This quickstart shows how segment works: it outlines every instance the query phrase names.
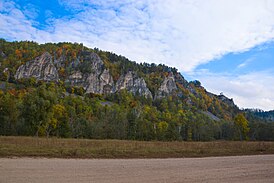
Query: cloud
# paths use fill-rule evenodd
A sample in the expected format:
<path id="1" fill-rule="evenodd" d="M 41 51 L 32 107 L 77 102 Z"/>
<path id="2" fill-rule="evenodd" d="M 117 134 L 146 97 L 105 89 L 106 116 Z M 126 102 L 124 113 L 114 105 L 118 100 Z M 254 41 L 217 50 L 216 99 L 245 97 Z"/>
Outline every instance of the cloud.
<path id="1" fill-rule="evenodd" d="M 255 60 L 255 57 L 251 57 L 247 59 L 243 62 L 237 66 L 237 69 L 240 69 L 245 67 L 249 64 Z"/>
<path id="2" fill-rule="evenodd" d="M 268 71 L 256 72 L 240 75 L 236 77 L 226 73 L 221 73 L 217 74 L 213 73 L 203 70 L 202 72 L 197 72 L 196 76 L 203 84 L 208 91 L 215 93 L 219 93 L 224 92 L 225 95 L 233 99 L 236 104 L 241 108 L 259 108 L 265 110 L 274 110 L 274 84 L 273 86 L 274 80 L 273 71 Z"/>
<path id="3" fill-rule="evenodd" d="M 37 23 L 27 18 L 30 14 L 25 15 L 17 6 L 15 3 L 8 1 L 3 1 L 0 5 L 0 26 L 1 24 L 0 33 L 0 37 L 2 38 L 14 40 L 34 40 L 39 42 L 45 38 L 47 39 L 44 39 L 50 41 L 53 39 L 49 39 L 50 35 L 47 31 L 43 31 L 35 28 L 33 25 Z"/>
<path id="4" fill-rule="evenodd" d="M 31 4 L 26 4 L 28 5 L 24 6 L 22 11 L 25 16 L 30 19 L 34 19 L 34 18 L 38 17 L 39 13 L 39 12 L 38 8 Z"/>
<path id="5" fill-rule="evenodd" d="M 133 0 L 121 1 L 107 0 L 103 1 L 95 0 L 83 0 L 79 1 L 69 0 L 59 0 L 60 5 L 74 13 L 72 17 L 50 18 L 48 29 L 39 30 L 33 26 L 34 22 L 29 19 L 29 14 L 24 14 L 24 11 L 14 4 L 12 6 L 4 0 L 3 7 L 8 7 L 13 10 L 4 12 L 2 7 L 0 21 L 2 25 L 11 27 L 1 29 L 0 33 L 2 37 L 12 39 L 21 40 L 30 39 L 40 42 L 46 42 L 51 41 L 55 42 L 62 41 L 82 42 L 88 46 L 93 47 L 98 47 L 105 50 L 109 50 L 126 56 L 133 60 L 140 62 L 144 61 L 149 62 L 162 63 L 179 68 L 179 70 L 186 72 L 193 71 L 196 66 L 231 52 L 241 52 L 267 41 L 273 40 L 274 36 L 274 1 L 268 0 L 261 1 L 255 0 L 210 0 L 206 1 L 192 0 L 175 0 L 171 1 L 159 0 Z"/>

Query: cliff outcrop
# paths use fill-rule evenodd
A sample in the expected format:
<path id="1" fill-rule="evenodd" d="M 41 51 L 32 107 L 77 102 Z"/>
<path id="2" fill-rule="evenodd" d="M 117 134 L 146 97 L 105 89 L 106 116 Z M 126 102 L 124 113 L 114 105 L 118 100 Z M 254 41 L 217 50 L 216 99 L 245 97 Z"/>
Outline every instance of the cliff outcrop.
<path id="1" fill-rule="evenodd" d="M 33 60 L 28 62 L 25 64 L 20 66 L 17 70 L 15 75 L 15 79 L 26 78 L 34 77 L 35 78 L 38 80 L 52 81 L 56 81 L 59 79 L 58 72 L 52 61 L 52 56 L 47 52 L 46 52 L 41 55 L 42 56 L 37 57 Z"/>

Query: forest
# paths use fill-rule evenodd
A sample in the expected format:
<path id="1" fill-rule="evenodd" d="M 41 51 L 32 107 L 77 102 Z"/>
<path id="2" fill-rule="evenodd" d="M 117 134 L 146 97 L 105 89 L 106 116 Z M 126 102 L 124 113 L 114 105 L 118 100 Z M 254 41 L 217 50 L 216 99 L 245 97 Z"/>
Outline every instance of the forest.
<path id="1" fill-rule="evenodd" d="M 199 81 L 192 81 L 185 84 L 177 83 L 178 91 L 162 98 L 150 98 L 130 92 L 125 89 L 118 92 L 106 94 L 86 93 L 83 87 L 72 85 L 67 82 L 69 75 L 77 69 L 83 72 L 92 72 L 83 57 L 84 53 L 91 52 L 98 54 L 103 61 L 105 67 L 109 69 L 114 81 L 130 70 L 135 72 L 144 79 L 150 91 L 154 96 L 166 76 L 171 72 L 178 75 L 177 69 L 160 64 L 136 63 L 122 56 L 96 48 L 92 49 L 86 47 L 80 43 L 52 43 L 40 44 L 29 41 L 11 42 L 1 39 L 0 44 L 0 135 L 9 136 L 28 136 L 74 138 L 139 140 L 148 141 L 152 140 L 167 141 L 200 141 L 223 140 L 274 140 L 274 125 L 273 118 L 262 118 L 263 114 L 257 115 L 258 111 L 252 110 L 241 110 L 235 105 L 230 104 L 221 99 L 219 95 L 212 94 L 206 91 Z M 15 79 L 16 70 L 22 65 L 44 53 L 49 52 L 55 60 L 63 58 L 62 65 L 58 67 L 59 81 L 47 81 L 39 80 L 35 77 Z"/>

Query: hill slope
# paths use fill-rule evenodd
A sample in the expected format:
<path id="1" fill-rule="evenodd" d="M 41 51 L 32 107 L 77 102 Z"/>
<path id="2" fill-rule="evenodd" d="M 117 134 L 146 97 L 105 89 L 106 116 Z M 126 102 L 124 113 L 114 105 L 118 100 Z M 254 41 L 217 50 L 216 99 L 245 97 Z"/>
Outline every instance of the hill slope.
<path id="1" fill-rule="evenodd" d="M 100 138 L 112 138 L 150 140 L 154 139 L 161 140 L 200 140 L 223 139 L 238 139 L 239 135 L 232 121 L 237 114 L 241 112 L 232 100 L 222 95 L 216 95 L 206 91 L 199 81 L 187 82 L 177 69 L 162 65 L 144 63 L 138 64 L 116 54 L 95 49 L 91 49 L 77 43 L 39 44 L 32 42 L 8 42 L 0 39 L 0 78 L 2 82 L 0 86 L 2 91 L 1 95 L 2 115 L 1 134 L 26 135 L 37 135 Z"/>

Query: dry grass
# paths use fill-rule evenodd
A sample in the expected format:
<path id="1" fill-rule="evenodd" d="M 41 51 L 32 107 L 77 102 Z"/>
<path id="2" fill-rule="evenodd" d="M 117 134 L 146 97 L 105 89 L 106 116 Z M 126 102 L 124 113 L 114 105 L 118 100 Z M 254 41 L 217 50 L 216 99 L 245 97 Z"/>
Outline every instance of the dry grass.
<path id="1" fill-rule="evenodd" d="M 2 136 L 0 139 L 0 157 L 44 157 L 67 158 L 168 158 L 191 157 L 223 156 L 242 155 L 267 154 L 274 154 L 274 142 L 259 142 L 247 141 L 243 142 L 235 141 L 224 141 L 202 142 L 163 142 L 153 141 L 149 142 L 137 141 L 115 140 L 99 140 L 77 139 L 40 138 L 28 137 L 6 137 Z"/>

